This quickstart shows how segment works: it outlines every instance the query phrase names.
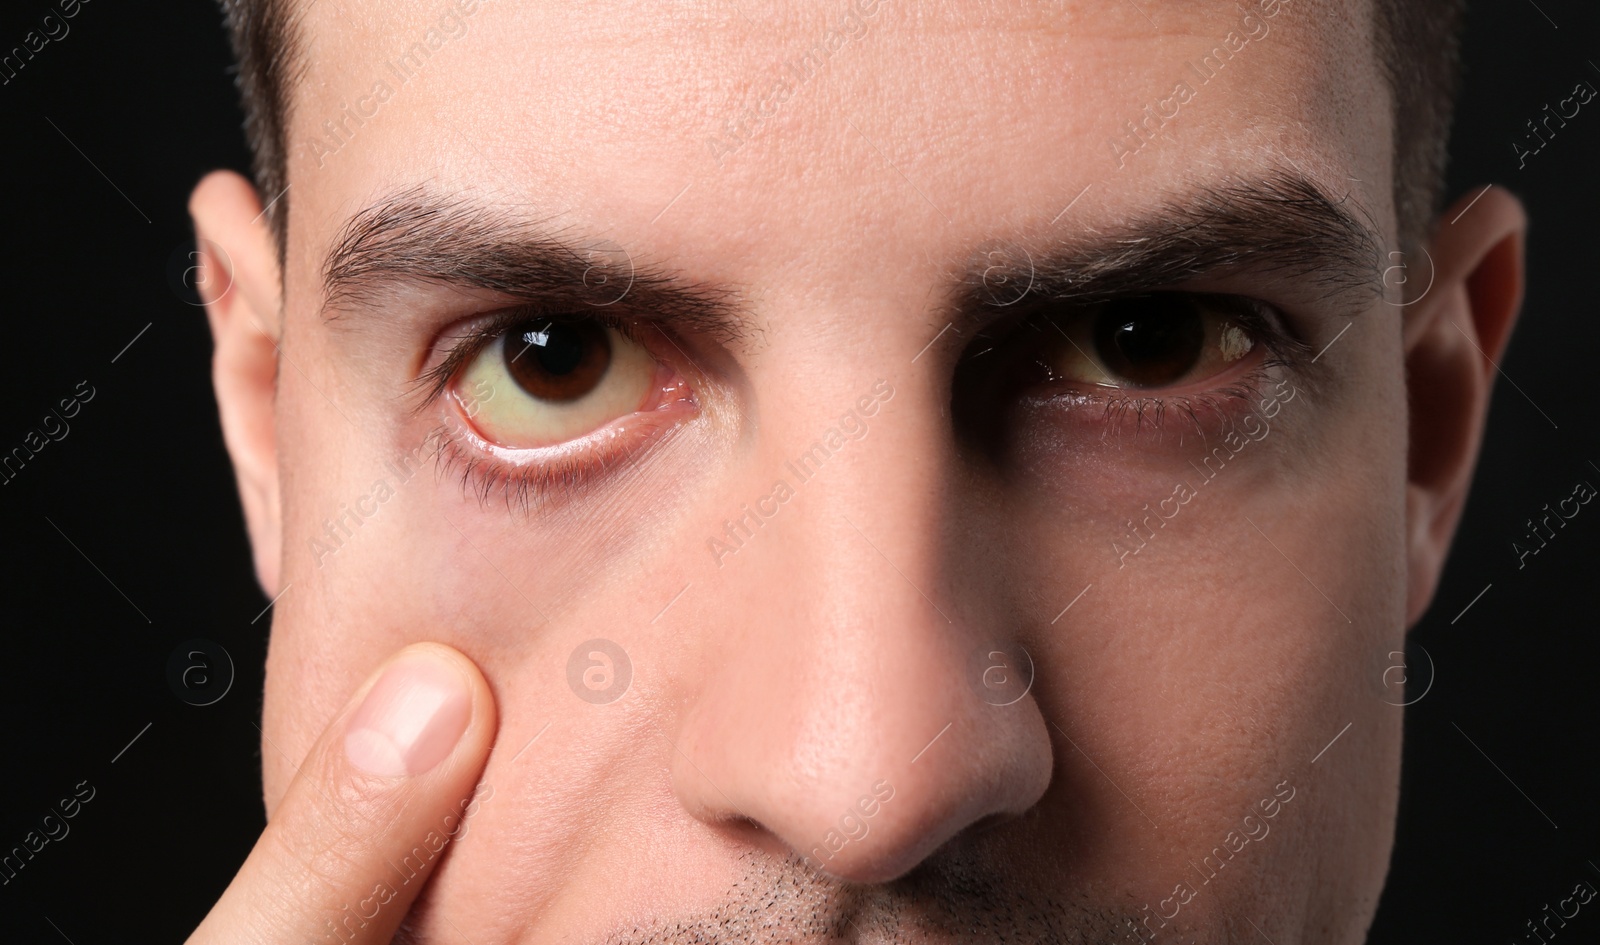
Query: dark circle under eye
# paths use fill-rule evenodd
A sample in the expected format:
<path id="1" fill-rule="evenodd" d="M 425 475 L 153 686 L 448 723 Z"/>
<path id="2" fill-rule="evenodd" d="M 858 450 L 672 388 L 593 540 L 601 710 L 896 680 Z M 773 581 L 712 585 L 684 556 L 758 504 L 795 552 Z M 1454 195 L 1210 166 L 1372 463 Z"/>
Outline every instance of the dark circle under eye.
<path id="1" fill-rule="evenodd" d="M 1192 298 L 1176 293 L 1160 294 L 1110 301 L 1095 322 L 1094 336 L 1099 355 L 1107 370 L 1137 386 L 1152 387 L 1167 385 L 1180 380 L 1198 364 L 1204 352 L 1207 326 L 1200 308 Z"/>
<path id="2" fill-rule="evenodd" d="M 509 376 L 529 395 L 542 400 L 559 402 L 577 400 L 592 392 L 604 376 L 611 360 L 611 346 L 605 327 L 591 321 L 569 322 L 541 318 L 528 321 L 507 333 L 502 347 Z"/>

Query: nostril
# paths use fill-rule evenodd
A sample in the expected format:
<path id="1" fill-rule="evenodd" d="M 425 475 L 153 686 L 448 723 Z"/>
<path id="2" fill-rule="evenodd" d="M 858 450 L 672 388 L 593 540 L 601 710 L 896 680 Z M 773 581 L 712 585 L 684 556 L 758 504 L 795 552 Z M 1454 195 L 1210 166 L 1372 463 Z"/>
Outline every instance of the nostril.
<path id="1" fill-rule="evenodd" d="M 735 831 L 758 833 L 771 833 L 770 828 L 755 818 L 744 814 L 738 814 L 728 818 L 725 822 L 728 828 Z"/>
<path id="2" fill-rule="evenodd" d="M 780 860 L 790 856 L 798 855 L 791 845 L 777 831 L 757 818 L 741 813 L 736 813 L 716 819 L 714 828 L 726 839 L 742 847 L 760 851 L 770 857 Z"/>

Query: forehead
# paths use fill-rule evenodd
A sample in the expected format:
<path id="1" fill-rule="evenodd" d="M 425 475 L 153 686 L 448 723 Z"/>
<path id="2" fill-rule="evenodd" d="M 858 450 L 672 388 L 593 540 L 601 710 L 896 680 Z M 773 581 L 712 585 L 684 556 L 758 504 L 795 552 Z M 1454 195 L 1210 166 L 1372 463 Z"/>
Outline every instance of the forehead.
<path id="1" fill-rule="evenodd" d="M 1349 194 L 1379 221 L 1391 220 L 1388 98 L 1373 54 L 1371 13 L 1365 0 L 951 2 L 723 0 L 715 3 L 532 3 L 402 0 L 362 11 L 347 0 L 319 0 L 301 13 L 306 65 L 290 118 L 291 254 L 314 268 L 342 221 L 384 194 L 420 183 L 521 208 L 528 217 L 671 248 L 689 239 L 707 257 L 786 259 L 815 279 L 828 246 L 886 243 L 935 253 L 937 239 L 972 239 L 999 227 L 1042 225 L 1082 198 L 1062 225 L 1086 224 L 1136 208 L 1156 193 L 1278 170 L 1298 170 L 1334 196 Z"/>

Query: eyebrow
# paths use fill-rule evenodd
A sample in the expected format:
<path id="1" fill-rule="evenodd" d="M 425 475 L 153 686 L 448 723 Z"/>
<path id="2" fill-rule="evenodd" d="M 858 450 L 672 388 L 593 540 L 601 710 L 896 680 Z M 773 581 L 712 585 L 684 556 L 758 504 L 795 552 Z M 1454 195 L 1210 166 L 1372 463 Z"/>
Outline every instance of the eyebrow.
<path id="1" fill-rule="evenodd" d="M 1205 276 L 1241 272 L 1291 280 L 1345 315 L 1363 310 L 1380 294 L 1381 242 L 1368 213 L 1351 210 L 1349 197 L 1333 200 L 1302 174 L 1289 172 L 1178 191 L 1126 222 L 1081 228 L 1061 237 L 992 240 L 954 268 L 952 305 L 960 321 L 979 325 L 1018 300 L 1084 302 L 1174 287 Z M 324 319 L 335 320 L 346 311 L 377 307 L 394 289 L 419 282 L 481 289 L 551 310 L 614 306 L 631 316 L 671 324 L 731 343 L 751 333 L 750 316 L 733 288 L 691 280 L 675 270 L 637 260 L 610 241 L 568 239 L 526 221 L 505 207 L 436 195 L 419 186 L 391 194 L 349 218 L 323 264 Z M 997 257 L 1009 268 L 1010 290 L 1025 280 L 1026 292 L 997 299 L 994 281 Z"/>
<path id="2" fill-rule="evenodd" d="M 1085 302 L 1176 287 L 1201 277 L 1243 273 L 1293 282 L 1296 294 L 1316 298 L 1339 314 L 1351 316 L 1367 309 L 1382 293 L 1382 242 L 1369 213 L 1352 207 L 1349 196 L 1332 200 L 1309 179 L 1297 173 L 1280 173 L 1178 192 L 1128 222 L 1088 228 L 1054 239 L 997 240 L 980 249 L 958 272 L 955 308 L 971 320 L 987 320 L 979 313 L 1013 305 L 1024 299 Z"/>
<path id="3" fill-rule="evenodd" d="M 732 288 L 689 281 L 677 272 L 638 259 L 612 240 L 565 238 L 560 231 L 543 231 L 506 208 L 455 197 L 439 197 L 418 186 L 391 194 L 349 218 L 322 265 L 324 320 L 332 321 L 353 310 L 375 308 L 402 286 L 420 283 L 481 289 L 554 311 L 612 307 L 631 316 L 678 325 L 730 342 L 748 334 L 748 324 Z"/>

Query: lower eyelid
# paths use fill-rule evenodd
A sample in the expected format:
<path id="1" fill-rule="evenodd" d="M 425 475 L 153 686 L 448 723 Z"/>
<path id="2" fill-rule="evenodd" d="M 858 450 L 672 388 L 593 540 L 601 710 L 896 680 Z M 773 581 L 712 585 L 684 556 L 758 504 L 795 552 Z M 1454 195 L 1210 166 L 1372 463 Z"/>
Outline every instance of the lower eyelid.
<path id="1" fill-rule="evenodd" d="M 670 395 L 655 405 L 620 417 L 587 434 L 560 444 L 528 448 L 508 448 L 492 443 L 474 430 L 454 395 L 441 400 L 450 416 L 430 434 L 443 472 L 459 476 L 464 491 L 471 490 L 485 506 L 496 492 L 502 493 L 509 508 L 525 511 L 576 496 L 584 490 L 596 486 L 623 464 L 658 445 L 699 412 L 699 404 L 689 387 L 671 382 L 675 373 L 663 365 L 658 368 L 657 380 L 667 377 L 658 387 Z"/>
<path id="2" fill-rule="evenodd" d="M 1171 433 L 1188 434 L 1203 436 L 1220 435 L 1253 410 L 1255 405 L 1270 397 L 1270 388 L 1286 380 L 1281 361 L 1265 361 L 1227 383 L 1189 392 L 1146 392 L 1125 387 L 1091 392 L 1069 387 L 1025 396 L 1020 408 L 1036 422 L 1065 424 L 1073 434 L 1074 441 L 1128 439 L 1152 435 L 1163 438 Z"/>

